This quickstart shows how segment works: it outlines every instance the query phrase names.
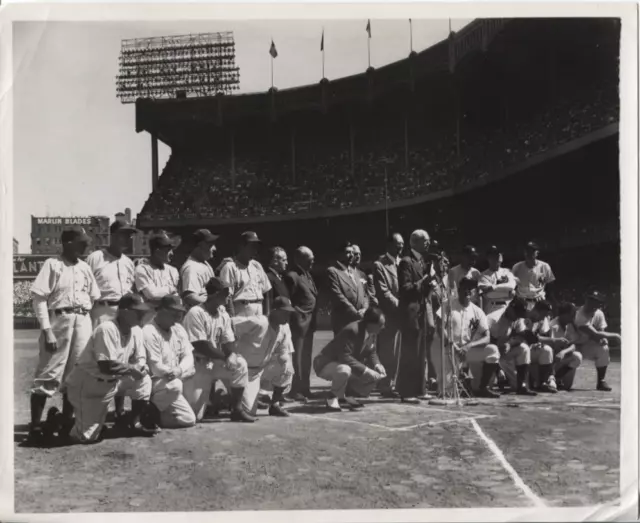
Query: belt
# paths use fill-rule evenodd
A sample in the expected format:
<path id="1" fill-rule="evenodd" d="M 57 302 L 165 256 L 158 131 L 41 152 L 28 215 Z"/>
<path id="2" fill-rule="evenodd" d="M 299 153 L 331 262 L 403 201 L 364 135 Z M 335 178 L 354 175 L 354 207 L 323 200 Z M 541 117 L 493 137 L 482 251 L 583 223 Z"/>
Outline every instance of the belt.
<path id="1" fill-rule="evenodd" d="M 97 381 L 103 383 L 114 383 L 118 381 L 118 378 L 112 379 L 96 378 Z"/>
<path id="2" fill-rule="evenodd" d="M 254 304 L 260 304 L 264 301 L 262 299 L 258 299 L 256 300 L 234 300 L 233 304 L 234 303 L 235 305 L 235 303 L 243 305 Z"/>
<path id="3" fill-rule="evenodd" d="M 115 300 L 99 300 L 95 302 L 95 303 L 99 305 L 113 306 L 117 306 L 119 303 L 119 301 Z"/>
<path id="4" fill-rule="evenodd" d="M 49 311 L 53 314 L 57 316 L 64 314 L 74 314 L 87 315 L 89 311 L 86 310 L 82 308 L 77 308 L 70 307 L 66 308 L 61 308 Z"/>

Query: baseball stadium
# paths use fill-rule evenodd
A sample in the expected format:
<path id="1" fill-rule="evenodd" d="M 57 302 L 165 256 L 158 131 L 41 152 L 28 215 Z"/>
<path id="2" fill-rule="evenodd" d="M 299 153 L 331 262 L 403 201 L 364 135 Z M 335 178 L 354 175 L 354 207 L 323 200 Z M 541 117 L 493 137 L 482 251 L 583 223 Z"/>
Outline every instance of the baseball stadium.
<path id="1" fill-rule="evenodd" d="M 469 244 L 481 253 L 476 269 L 488 268 L 483 255 L 493 244 L 500 247 L 507 269 L 523 259 L 526 243 L 534 241 L 555 275 L 554 302 L 569 301 L 581 307 L 588 289 L 597 289 L 610 332 L 620 333 L 620 265 L 619 70 L 620 22 L 613 19 L 478 19 L 436 44 L 396 62 L 357 75 L 300 87 L 249 94 L 215 93 L 202 96 L 142 97 L 135 98 L 136 132 L 151 135 L 153 189 L 135 222 L 142 231 L 165 231 L 182 239 L 170 263 L 179 269 L 194 248 L 193 233 L 205 228 L 219 236 L 213 267 L 234 255 L 241 233 L 252 230 L 263 242 L 258 258 L 266 269 L 268 248 L 279 246 L 292 256 L 304 244 L 316 255 L 311 272 L 318 288 L 318 320 L 313 345 L 314 357 L 333 339 L 327 270 L 344 242 L 358 243 L 362 252 L 362 271 L 370 276 L 392 233 L 400 233 L 408 244 L 413 230 L 424 229 L 456 265 Z M 331 413 L 324 405 L 331 383 L 312 373 L 310 401 L 287 403 L 288 417 L 274 417 L 259 409 L 256 423 L 231 423 L 226 415 L 206 417 L 191 428 L 162 431 L 152 438 L 105 437 L 98 445 L 54 445 L 44 449 L 25 444 L 29 430 L 29 388 L 38 359 L 38 329 L 15 330 L 15 504 L 17 512 L 142 512 L 175 511 L 510 507 L 571 507 L 614 503 L 620 494 L 620 348 L 612 346 L 607 378 L 611 391 L 596 390 L 596 366 L 586 359 L 577 370 L 572 390 L 534 396 L 504 394 L 499 398 L 452 404 L 408 404 L 374 393 L 361 400 L 364 408 Z M 28 281 L 15 282 L 15 315 L 32 315 Z M 161 170 L 158 165 L 157 140 L 171 147 L 170 159 Z"/>

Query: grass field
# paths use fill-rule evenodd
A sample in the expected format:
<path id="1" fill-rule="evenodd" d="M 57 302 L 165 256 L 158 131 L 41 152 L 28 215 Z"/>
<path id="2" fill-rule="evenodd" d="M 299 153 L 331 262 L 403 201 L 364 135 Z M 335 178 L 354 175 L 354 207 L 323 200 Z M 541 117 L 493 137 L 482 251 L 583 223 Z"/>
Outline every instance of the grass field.
<path id="1" fill-rule="evenodd" d="M 569 506 L 580 506 L 613 501 L 619 494 L 620 362 L 612 363 L 607 380 L 615 389 L 610 393 L 595 392 L 595 371 L 591 361 L 579 369 L 574 391 L 525 399 L 511 395 L 462 408 L 405 405 L 373 396 L 362 411 L 326 414 L 321 397 L 305 405 L 290 404 L 291 418 L 271 418 L 262 410 L 259 422 L 250 425 L 229 423 L 227 419 L 206 420 L 192 429 L 165 430 L 154 439 L 108 439 L 95 446 L 72 446 L 44 449 L 20 446 L 26 435 L 29 418 L 28 390 L 37 359 L 36 331 L 15 331 L 15 512 L 127 512 L 295 509 L 338 509 Z M 319 332 L 313 349 L 320 350 L 330 333 Z M 327 384 L 314 377 L 312 384 L 320 397 Z"/>

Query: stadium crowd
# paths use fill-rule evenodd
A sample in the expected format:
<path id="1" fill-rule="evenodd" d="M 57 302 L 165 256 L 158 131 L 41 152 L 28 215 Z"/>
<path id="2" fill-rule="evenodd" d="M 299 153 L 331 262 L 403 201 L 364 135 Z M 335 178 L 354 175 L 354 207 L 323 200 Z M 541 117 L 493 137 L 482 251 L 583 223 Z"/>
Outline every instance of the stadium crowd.
<path id="1" fill-rule="evenodd" d="M 233 183 L 229 159 L 209 154 L 174 153 L 169 160 L 160 179 L 159 189 L 152 194 L 143 209 L 142 215 L 149 219 L 223 218 L 303 213 L 316 209 L 339 209 L 379 205 L 387 199 L 392 202 L 453 188 L 484 180 L 539 154 L 586 135 L 618 120 L 619 102 L 616 84 L 601 83 L 570 94 L 568 98 L 542 109 L 529 119 L 511 122 L 508 127 L 468 125 L 462 119 L 459 149 L 455 129 L 425 129 L 410 137 L 406 160 L 400 125 L 379 129 L 375 140 L 366 133 L 357 140 L 352 163 L 346 139 L 342 148 L 335 137 L 328 135 L 323 138 L 324 145 L 300 146 L 301 152 L 297 155 L 295 180 L 292 179 L 291 159 L 284 155 L 270 156 L 267 152 L 247 151 L 235 159 L 235 179 Z"/>
<path id="2" fill-rule="evenodd" d="M 406 243 L 398 232 L 388 238 L 386 251 L 376 258 L 369 274 L 362 270 L 362 249 L 348 241 L 337 246 L 334 263 L 325 271 L 333 339 L 314 356 L 313 344 L 317 323 L 319 285 L 311 273 L 315 258 L 310 248 L 300 245 L 290 259 L 283 247 L 270 247 L 266 269 L 256 260 L 264 249 L 257 233 L 248 231 L 239 236 L 234 257 L 216 259 L 218 236 L 203 228 L 190 237 L 190 256 L 179 270 L 170 264 L 177 241 L 162 231 L 150 238 L 151 257 L 137 266 L 122 252 L 137 229 L 120 220 L 112 225 L 110 246 L 81 259 L 90 239 L 80 226 L 62 232 L 63 254 L 46 261 L 30 289 L 35 313 L 41 327 L 40 358 L 31 391 L 31 422 L 29 439 L 34 445 L 61 442 L 95 443 L 110 433 L 152 436 L 163 428 L 184 428 L 229 409 L 231 421 L 254 423 L 258 409 L 267 409 L 270 416 L 288 417 L 287 403 L 315 400 L 310 383 L 311 371 L 332 385 L 323 402 L 330 413 L 366 407 L 359 399 L 377 393 L 410 405 L 449 395 L 458 384 L 462 395 L 493 399 L 512 393 L 525 396 L 571 390 L 576 371 L 584 361 L 595 361 L 598 391 L 611 391 L 605 380 L 611 346 L 620 346 L 621 337 L 609 329 L 603 310 L 605 297 L 600 289 L 589 288 L 578 305 L 558 296 L 553 267 L 539 258 L 540 246 L 530 241 L 522 248 L 522 260 L 510 269 L 504 268 L 502 250 L 492 245 L 486 252 L 487 269 L 481 272 L 476 268 L 480 255 L 471 244 L 461 248 L 460 263 L 451 268 L 447 254 L 424 230 L 415 230 Z M 46 401 L 59 391 L 64 395 L 62 412 L 53 406 L 42 421 Z M 110 402 L 115 402 L 115 426 L 105 428 Z M 221 381 L 227 392 L 224 402 L 216 395 L 216 383 Z M 131 411 L 125 411 L 124 397 L 131 397 Z"/>

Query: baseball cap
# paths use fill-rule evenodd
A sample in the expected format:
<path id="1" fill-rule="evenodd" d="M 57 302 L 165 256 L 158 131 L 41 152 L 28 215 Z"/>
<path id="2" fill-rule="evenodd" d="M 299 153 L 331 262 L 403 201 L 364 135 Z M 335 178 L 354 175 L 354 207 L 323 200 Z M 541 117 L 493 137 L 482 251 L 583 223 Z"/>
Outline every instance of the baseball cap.
<path id="1" fill-rule="evenodd" d="M 121 309 L 131 310 L 146 311 L 150 310 L 150 307 L 146 304 L 141 296 L 137 294 L 130 293 L 125 295 L 119 300 L 118 304 L 118 308 Z"/>
<path id="2" fill-rule="evenodd" d="M 111 235 L 119 232 L 136 234 L 139 230 L 135 228 L 132 224 L 126 221 L 115 221 L 110 227 Z"/>
<path id="3" fill-rule="evenodd" d="M 288 298 L 281 296 L 277 296 L 273 301 L 272 310 L 281 310 L 290 312 L 294 312 L 296 310 L 292 306 L 291 302 Z"/>
<path id="4" fill-rule="evenodd" d="M 476 288 L 477 288 L 477 281 L 473 279 L 465 277 L 459 281 L 458 286 L 461 289 L 467 289 L 472 290 Z"/>
<path id="5" fill-rule="evenodd" d="M 160 300 L 159 309 L 165 309 L 185 312 L 186 310 L 182 303 L 180 297 L 176 295 L 166 295 Z"/>
<path id="6" fill-rule="evenodd" d="M 241 234 L 241 239 L 243 243 L 261 243 L 261 241 L 258 237 L 256 232 L 251 231 L 247 231 Z"/>
<path id="7" fill-rule="evenodd" d="M 470 245 L 466 245 L 463 249 L 463 253 L 470 256 L 477 256 L 478 254 L 475 247 Z"/>
<path id="8" fill-rule="evenodd" d="M 218 293 L 224 290 L 229 288 L 230 286 L 219 278 L 218 277 L 214 277 L 209 280 L 205 286 L 206 293 L 210 296 Z"/>
<path id="9" fill-rule="evenodd" d="M 212 243 L 216 241 L 220 237 L 212 233 L 207 229 L 200 229 L 195 231 L 192 237 L 195 243 L 205 242 Z"/>
<path id="10" fill-rule="evenodd" d="M 528 250 L 540 250 L 540 249 L 539 245 L 535 242 L 534 241 L 530 241 L 526 244 L 525 248 Z"/>
<path id="11" fill-rule="evenodd" d="M 501 251 L 497 246 L 493 245 L 489 247 L 486 252 L 487 256 L 497 255 L 501 254 Z"/>
<path id="12" fill-rule="evenodd" d="M 64 230 L 61 235 L 61 243 L 78 242 L 84 242 L 91 243 L 91 238 L 86 232 L 84 228 L 78 226 L 74 226 Z"/>
<path id="13" fill-rule="evenodd" d="M 592 289 L 585 294 L 586 298 L 594 300 L 602 303 L 603 302 L 605 301 L 605 295 L 599 291 L 595 289 Z"/>
<path id="14" fill-rule="evenodd" d="M 173 247 L 174 243 L 170 237 L 166 233 L 162 232 L 161 233 L 157 233 L 150 236 L 149 241 L 149 246 L 152 248 L 150 249 L 167 247 L 169 246 Z"/>

